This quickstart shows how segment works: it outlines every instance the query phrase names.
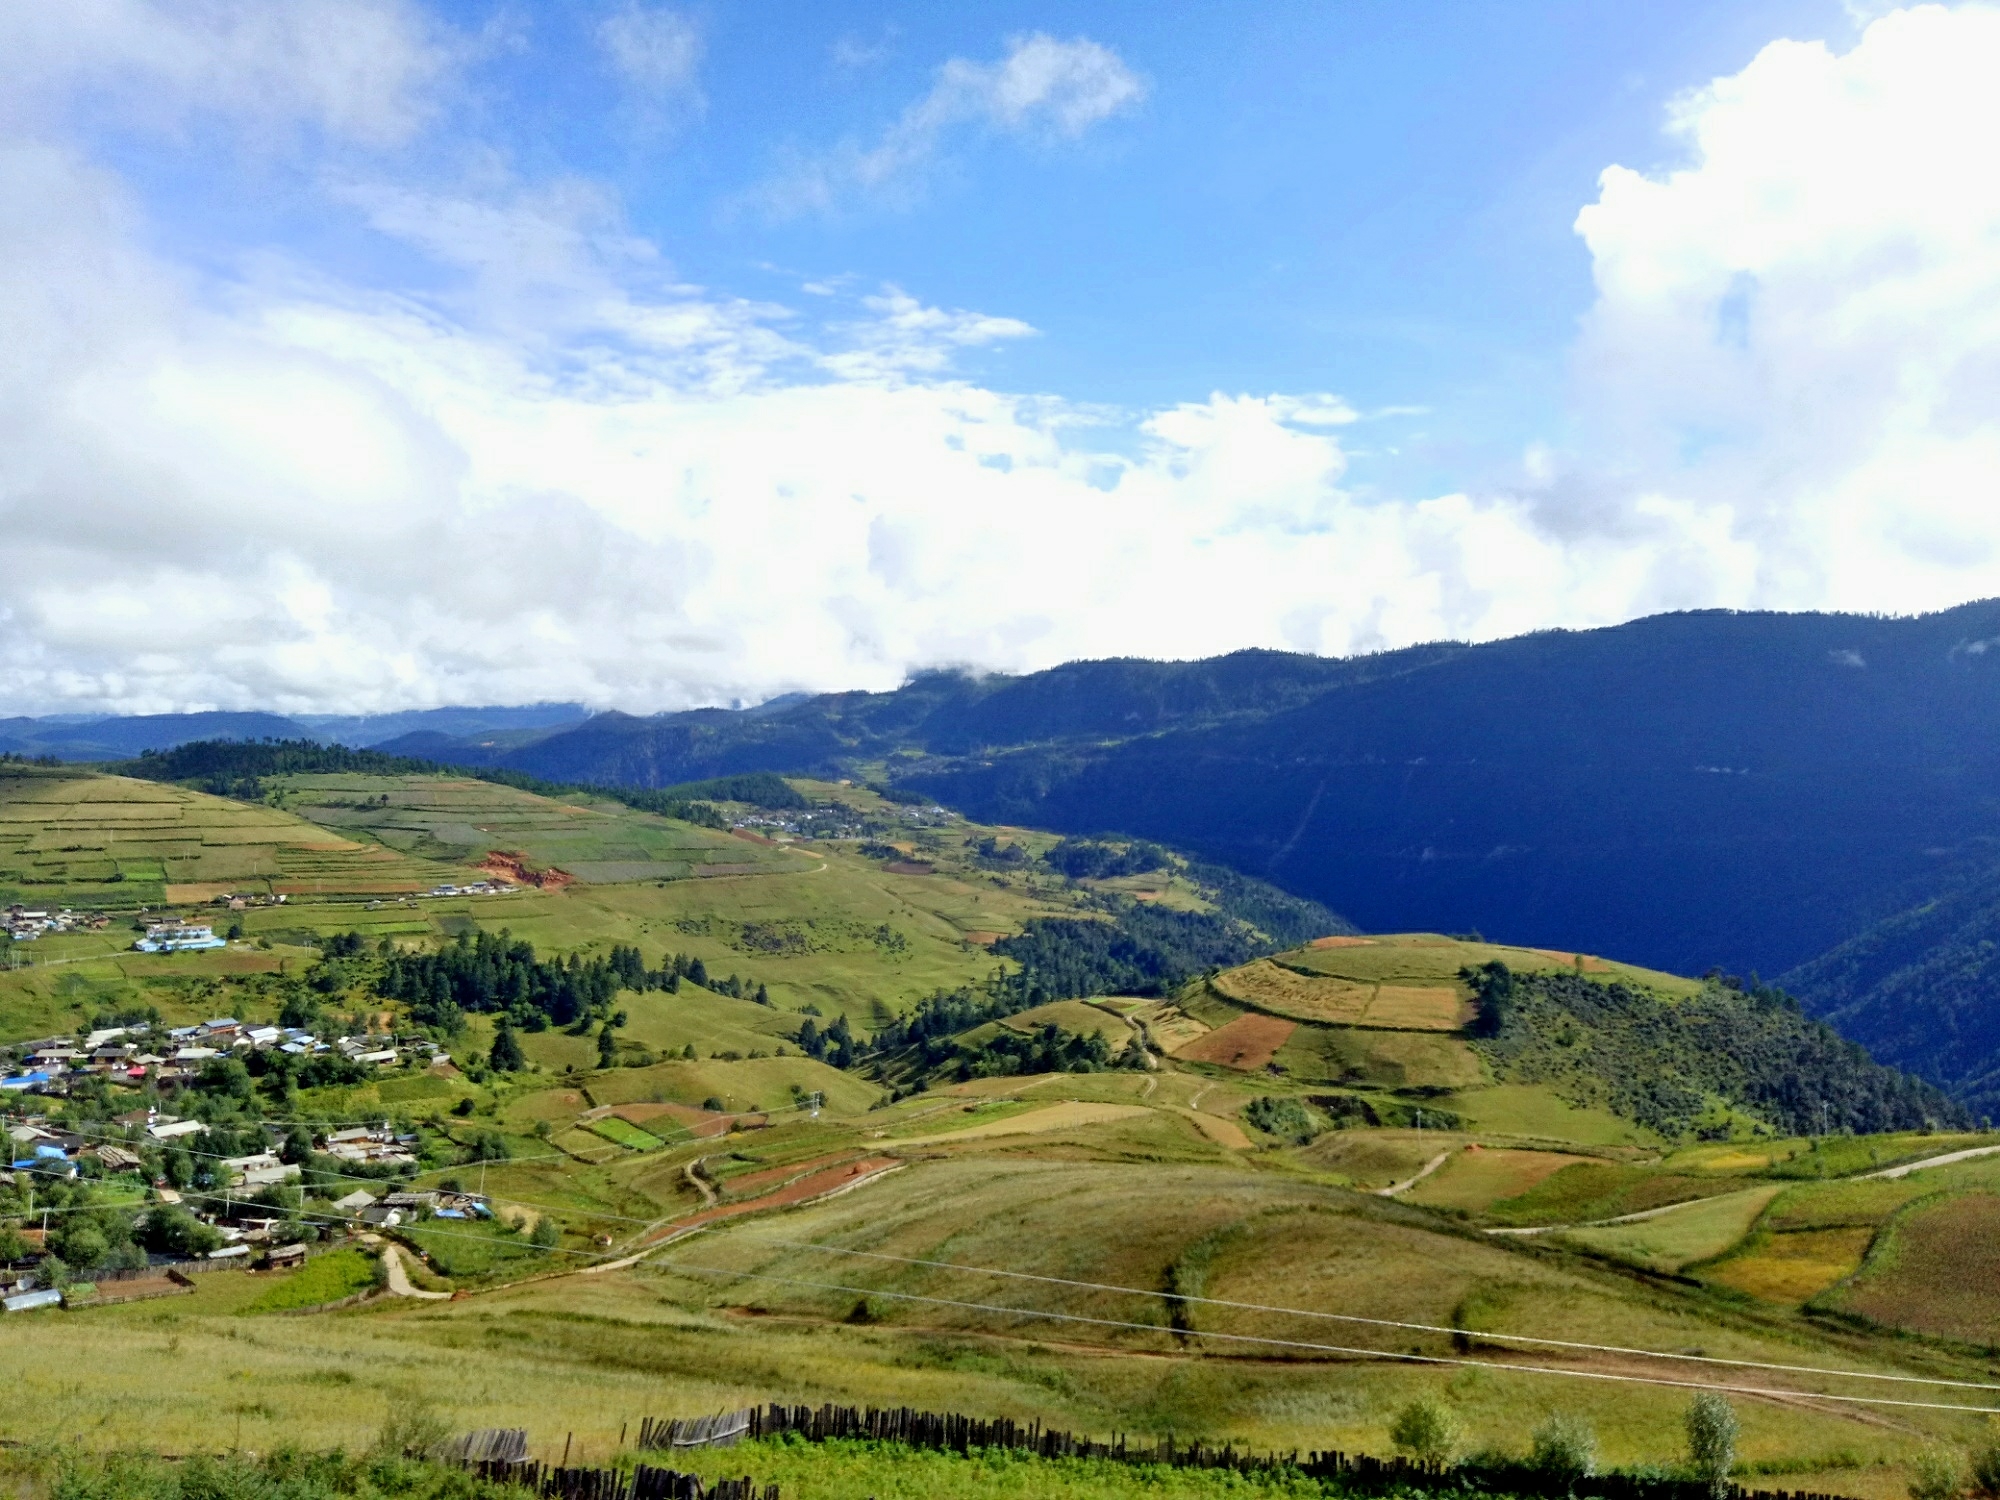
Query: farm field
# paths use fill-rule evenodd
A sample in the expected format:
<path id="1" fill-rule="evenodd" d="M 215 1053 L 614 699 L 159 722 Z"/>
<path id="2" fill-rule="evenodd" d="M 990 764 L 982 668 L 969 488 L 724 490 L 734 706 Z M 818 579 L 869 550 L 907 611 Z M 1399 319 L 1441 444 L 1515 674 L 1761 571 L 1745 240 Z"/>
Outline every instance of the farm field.
<path id="1" fill-rule="evenodd" d="M 1563 1152 L 1490 1148 L 1456 1150 L 1443 1168 L 1412 1188 L 1406 1201 L 1479 1213 L 1499 1200 L 1520 1196 L 1562 1168 L 1586 1162 L 1587 1158 Z"/>
<path id="2" fill-rule="evenodd" d="M 1742 1240 L 1781 1187 L 1766 1184 L 1672 1208 L 1636 1222 L 1570 1230 L 1564 1236 L 1569 1242 L 1654 1270 L 1675 1272 L 1690 1264 L 1718 1256 Z"/>
<path id="3" fill-rule="evenodd" d="M 176 902 L 202 902 L 227 891 L 301 895 L 331 890 L 360 894 L 397 895 L 428 887 L 437 866 L 269 808 L 250 805 L 175 786 L 55 768 L 11 766 L 0 768 L 0 904 L 127 910 Z"/>
<path id="4" fill-rule="evenodd" d="M 1568 1257 L 1464 1235 L 1414 1209 L 1213 1160 L 1172 1165 L 1088 1159 L 1091 1129 L 1047 1154 L 972 1154 L 918 1161 L 863 1188 L 770 1217 L 728 1219 L 623 1271 L 501 1284 L 454 1302 L 385 1301 L 311 1319 L 245 1320 L 242 1312 L 284 1281 L 224 1272 L 173 1303 L 111 1307 L 10 1324 L 22 1371 L 10 1432 L 91 1430 L 102 1443 L 198 1444 L 206 1411 L 242 1407 L 246 1448 L 282 1431 L 306 1446 L 356 1445 L 391 1405 L 421 1390 L 453 1426 L 524 1424 L 544 1457 L 573 1433 L 578 1454 L 599 1462 L 614 1452 L 620 1427 L 642 1415 L 691 1414 L 762 1399 L 868 1401 L 1041 1418 L 1084 1430 L 1227 1436 L 1266 1447 L 1325 1445 L 1387 1452 L 1387 1425 L 1401 1403 L 1426 1390 L 1447 1393 L 1479 1442 L 1510 1444 L 1556 1400 L 1591 1417 L 1612 1463 L 1668 1461 L 1682 1393 L 1507 1375 L 1498 1344 L 1461 1370 L 1323 1356 L 1245 1357 L 1200 1333 L 1326 1340 L 1328 1328 L 1286 1313 L 1204 1306 L 1193 1313 L 1194 1342 L 1169 1328 L 1156 1292 L 1175 1265 L 1199 1266 L 1205 1296 L 1284 1307 L 1353 1307 L 1442 1326 L 1454 1318 L 1489 1333 L 1560 1326 L 1571 1335 L 1676 1349 L 1693 1337 L 1718 1355 L 1799 1361 L 1803 1330 L 1761 1332 Z M 1894 1473 L 1915 1438 L 1829 1408 L 1743 1402 L 1747 1458 L 1796 1460 L 1841 1452 Z M 442 1228 L 414 1235 L 445 1271 L 477 1278 L 509 1259 L 546 1277 L 551 1257 L 504 1233 L 448 1241 Z M 1134 1288 L 1133 1294 L 1006 1282 L 966 1269 L 925 1269 L 878 1255 L 1007 1268 Z M 1140 1322 L 1139 1330 L 1065 1329 L 1033 1315 L 1046 1311 Z M 1822 1339 L 1813 1358 L 1844 1366 L 1858 1356 Z M 86 1387 L 56 1374 L 77 1359 L 96 1372 Z M 910 1295 L 995 1306 L 996 1312 L 905 1301 Z M 1448 1354 L 1449 1338 L 1414 1335 L 1418 1348 Z M 1917 1431 L 1956 1432 L 1949 1419 L 1923 1419 Z"/>
<path id="5" fill-rule="evenodd" d="M 432 862 L 482 868 L 496 849 L 517 857 L 520 873 L 532 880 L 609 884 L 806 868 L 806 857 L 716 831 L 639 812 L 611 800 L 554 799 L 479 780 L 432 775 L 396 777 L 293 774 L 269 779 L 277 802 L 287 810 L 350 838 Z M 505 876 L 516 859 L 494 862 L 491 872 Z"/>
<path id="6" fill-rule="evenodd" d="M 2000 1329 L 2000 1193 L 1969 1192 L 1916 1201 L 1898 1213 L 1878 1236 L 1859 1272 L 1823 1299 L 1826 1306 L 1890 1327 L 1983 1346 L 1992 1346 Z"/>

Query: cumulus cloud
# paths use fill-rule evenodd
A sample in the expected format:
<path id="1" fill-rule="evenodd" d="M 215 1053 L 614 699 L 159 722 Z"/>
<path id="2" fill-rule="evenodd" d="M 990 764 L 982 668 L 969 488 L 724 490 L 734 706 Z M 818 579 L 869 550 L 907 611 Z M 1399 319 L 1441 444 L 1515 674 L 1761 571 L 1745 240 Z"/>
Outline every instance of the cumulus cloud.
<path id="1" fill-rule="evenodd" d="M 1596 490 L 1590 503 L 1568 507 L 1556 524 L 1576 532 L 1624 527 L 1642 506 L 1684 506 L 1725 518 L 1727 535 L 1756 559 L 1737 587 L 1710 591 L 1722 601 L 1906 611 L 2000 590 L 2000 91 L 2000 10 L 1971 5 L 1903 10 L 1876 19 L 1844 55 L 1820 43 L 1777 41 L 1742 70 L 1680 100 L 1670 126 L 1686 149 L 1686 165 L 1654 177 L 1613 166 L 1576 224 L 1592 255 L 1598 294 L 1579 351 L 1583 414 L 1593 437 L 1569 481 Z"/>
<path id="2" fill-rule="evenodd" d="M 1074 140 L 1102 122 L 1136 107 L 1146 97 L 1147 85 L 1113 50 L 1086 38 L 1062 39 L 1038 33 L 1011 38 L 1001 59 L 987 64 L 955 57 L 941 67 L 931 89 L 917 100 L 872 144 L 849 142 L 826 154 L 800 162 L 762 190 L 758 197 L 766 210 L 780 214 L 830 210 L 851 196 L 907 191 L 918 185 L 956 133 L 970 129 L 1045 140 Z"/>
<path id="3" fill-rule="evenodd" d="M 196 298 L 142 247 L 138 219 L 115 179 L 53 148 L 0 157 L 0 335 L 18 355 L 0 369 L 0 528 L 13 540 L 0 591 L 0 699 L 18 709 L 263 704 L 289 709 L 572 696 L 645 709 L 809 687 L 892 684 L 914 665 L 952 659 L 1014 669 L 1110 651 L 1195 654 L 1253 641 L 1331 650 L 1534 620 L 1533 589 L 1569 587 L 1574 562 L 1536 540 L 1515 513 L 1457 498 L 1407 509 L 1362 507 L 1342 490 L 1341 405 L 1325 398 L 1217 395 L 1142 417 L 1116 451 L 1088 441 L 1094 413 L 954 377 L 950 350 L 1026 331 L 1012 321 L 932 308 L 896 291 L 858 300 L 843 324 L 753 337 L 785 309 L 743 310 L 691 287 L 620 293 L 597 306 L 601 335 L 550 351 L 499 326 L 388 295 L 243 282 L 222 300 Z M 671 323 L 727 330 L 719 354 L 656 336 Z M 620 266 L 577 240 L 567 251 L 611 285 Z"/>

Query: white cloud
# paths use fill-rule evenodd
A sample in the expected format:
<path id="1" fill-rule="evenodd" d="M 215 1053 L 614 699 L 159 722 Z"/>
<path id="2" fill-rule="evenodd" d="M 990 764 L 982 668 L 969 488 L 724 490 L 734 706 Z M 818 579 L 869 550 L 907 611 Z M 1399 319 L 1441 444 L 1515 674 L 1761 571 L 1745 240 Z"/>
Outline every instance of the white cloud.
<path id="1" fill-rule="evenodd" d="M 1074 140 L 1102 122 L 1141 104 L 1148 86 L 1113 50 L 1084 37 L 1062 40 L 1036 32 L 1009 39 L 1004 56 L 989 64 L 954 57 L 941 67 L 930 91 L 907 107 L 899 118 L 870 146 L 851 141 L 826 154 L 797 163 L 756 195 L 764 208 L 778 214 L 831 210 L 852 195 L 908 192 L 918 185 L 956 132 L 972 129 L 1043 140 Z"/>
<path id="2" fill-rule="evenodd" d="M 0 701 L 16 709 L 257 704 L 293 709 L 568 696 L 646 709 L 810 686 L 891 685 L 914 665 L 952 659 L 1020 669 L 1093 653 L 1199 654 L 1252 641 L 1332 650 L 1539 622 L 1542 590 L 1565 593 L 1584 564 L 1537 540 L 1515 509 L 1454 498 L 1411 507 L 1362 507 L 1340 488 L 1342 405 L 1325 397 L 1212 396 L 1142 418 L 1122 455 L 1085 442 L 1077 409 L 952 378 L 947 351 L 1026 331 L 1010 320 L 932 309 L 897 291 L 861 301 L 851 321 L 823 335 L 756 333 L 787 316 L 681 288 L 619 290 L 593 305 L 598 330 L 549 350 L 505 325 L 348 290 L 240 282 L 225 299 L 195 299 L 144 251 L 116 181 L 50 148 L 0 156 L 0 336 L 17 355 L 0 368 L 0 515 L 11 563 L 0 582 Z M 564 243 L 570 283 L 614 285 L 625 260 L 595 252 L 587 238 Z M 476 225 L 432 246 L 459 263 L 495 235 Z M 676 324 L 698 330 L 677 347 L 658 330 Z M 452 223 L 462 216 L 433 205 L 414 217 Z"/>
<path id="3" fill-rule="evenodd" d="M 154 0 L 64 0 L 60 5 L 13 0 L 0 8 L 0 106 L 15 123 L 83 88 L 92 112 L 172 127 L 195 115 L 224 115 L 264 129 L 313 126 L 333 137 L 372 146 L 390 145 L 409 138 L 430 113 L 430 90 L 454 61 L 451 44 L 406 0 L 193 0 L 173 5 Z"/>
<path id="4" fill-rule="evenodd" d="M 1573 507 L 1562 524 L 1599 530 L 1627 524 L 1641 493 L 1727 515 L 1727 534 L 1756 555 L 1754 571 L 1719 601 L 1906 611 L 2000 590 L 2000 89 L 2000 10 L 1924 6 L 1879 18 L 1844 55 L 1818 43 L 1774 42 L 1746 68 L 1682 99 L 1671 123 L 1687 149 L 1687 165 L 1653 178 L 1614 166 L 1577 225 L 1592 255 L 1599 295 L 1579 351 L 1585 412 L 1595 439 L 1581 461 L 1602 475 L 1594 502 Z"/>
<path id="5" fill-rule="evenodd" d="M 671 8 L 628 3 L 601 22 L 597 37 L 611 66 L 635 93 L 639 102 L 652 111 L 676 107 L 700 108 L 703 102 L 698 74 L 704 45 L 699 28 L 688 16 Z"/>

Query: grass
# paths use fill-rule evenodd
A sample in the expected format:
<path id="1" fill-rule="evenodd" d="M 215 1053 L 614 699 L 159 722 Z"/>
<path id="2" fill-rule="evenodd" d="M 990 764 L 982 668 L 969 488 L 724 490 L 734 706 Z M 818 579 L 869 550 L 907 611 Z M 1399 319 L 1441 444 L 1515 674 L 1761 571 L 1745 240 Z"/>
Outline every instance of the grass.
<path id="1" fill-rule="evenodd" d="M 432 1393 L 452 1427 L 526 1425 L 545 1459 L 574 1431 L 578 1457 L 599 1463 L 615 1451 L 620 1426 L 646 1415 L 689 1415 L 758 1400 L 875 1402 L 1036 1418 L 1104 1436 L 1116 1430 L 1383 1453 L 1394 1411 L 1421 1392 L 1446 1392 L 1478 1442 L 1515 1447 L 1552 1403 L 1575 1405 L 1595 1421 L 1611 1462 L 1667 1462 L 1673 1455 L 1681 1393 L 1313 1357 L 1268 1358 L 1176 1339 L 1159 1300 L 835 1256 L 798 1247 L 819 1244 L 1154 1289 L 1198 1249 L 1206 1295 L 1243 1301 L 1341 1309 L 1437 1324 L 1476 1306 L 1479 1326 L 1756 1358 L 1848 1363 L 1859 1357 L 1803 1325 L 1764 1330 L 1707 1312 L 1696 1294 L 1665 1297 L 1547 1247 L 1523 1247 L 1452 1229 L 1419 1210 L 1243 1163 L 1211 1146 L 1202 1160 L 1165 1158 L 1138 1119 L 1026 1139 L 1003 1137 L 910 1167 L 847 1197 L 715 1228 L 635 1270 L 498 1287 L 451 1303 L 378 1302 L 345 1314 L 260 1324 L 226 1316 L 265 1291 L 252 1277 L 219 1272 L 185 1299 L 9 1322 L 16 1394 L 0 1429 L 14 1439 L 85 1431 L 93 1444 L 199 1445 L 241 1408 L 243 1447 L 354 1445 L 415 1389 Z M 587 1231 L 631 1228 L 584 1212 L 658 1214 L 684 1155 L 673 1151 L 592 1168 L 505 1163 L 488 1170 L 488 1191 L 564 1206 L 575 1247 Z M 1865 1461 L 1897 1460 L 1953 1419 L 1918 1417 L 1908 1432 L 1813 1409 L 1769 1408 L 1746 1406 L 1745 1456 L 1773 1461 L 1850 1448 Z M 736 1138 L 749 1174 L 836 1151 L 858 1128 L 822 1120 Z M 1202 1307 L 1194 1315 L 1200 1329 L 1325 1338 L 1327 1329 L 1273 1313 Z M 463 1275 L 476 1225 L 411 1232 L 452 1275 Z M 534 1254 L 514 1235 L 491 1231 L 482 1242 L 537 1272 L 562 1271 L 572 1257 Z M 1036 1308 L 1150 1323 L 1153 1331 L 1077 1328 L 1022 1316 Z M 1004 1305 L 1004 1314 L 894 1301 L 889 1291 Z M 1449 1350 L 1449 1340 L 1413 1334 L 1382 1347 Z M 846 1321 L 863 1300 L 872 1322 Z"/>
<path id="2" fill-rule="evenodd" d="M 1107 1037 L 1115 1049 L 1123 1046 L 1126 1038 L 1132 1034 L 1131 1029 L 1121 1018 L 1087 1002 L 1070 1000 L 1039 1006 L 1006 1018 L 1004 1025 L 1019 1031 L 1030 1031 L 1051 1023 L 1068 1032 L 1080 1035 L 1101 1034 Z"/>
<path id="3" fill-rule="evenodd" d="M 1151 1500 L 1200 1500 L 1214 1496 L 1320 1496 L 1326 1492 L 1318 1482 L 1281 1474 L 1248 1476 L 1091 1460 L 1046 1460 L 1005 1450 L 982 1450 L 965 1455 L 907 1450 L 897 1445 L 847 1441 L 819 1444 L 773 1438 L 723 1450 L 707 1450 L 673 1460 L 678 1467 L 709 1480 L 750 1474 L 760 1484 L 776 1483 L 785 1495 L 810 1495 L 816 1500 L 1038 1500 L 1042 1496 L 1078 1500 L 1120 1500 L 1143 1496 Z"/>
<path id="4" fill-rule="evenodd" d="M 1635 1223 L 1569 1231 L 1565 1236 L 1570 1242 L 1655 1270 L 1674 1272 L 1688 1265 L 1719 1256 L 1742 1240 L 1780 1189 L 1776 1185 L 1753 1187 L 1721 1195 Z"/>
<path id="5" fill-rule="evenodd" d="M 1592 956 L 1583 956 L 1579 969 L 1576 955 L 1502 944 L 1466 941 L 1433 934 L 1411 933 L 1372 936 L 1361 942 L 1300 949 L 1281 956 L 1281 962 L 1321 974 L 1368 984 L 1454 983 L 1461 969 L 1495 961 L 1522 972 L 1572 970 L 1606 982 L 1618 980 L 1673 998 L 1699 994 L 1699 981 Z"/>
<path id="6" fill-rule="evenodd" d="M 242 1310 L 250 1314 L 296 1310 L 333 1303 L 372 1289 L 376 1284 L 376 1262 L 358 1250 L 340 1249 L 311 1257 L 304 1266 L 269 1288 Z"/>
<path id="7" fill-rule="evenodd" d="M 1739 1180 L 1682 1176 L 1619 1163 L 1591 1162 L 1565 1166 L 1520 1195 L 1492 1204 L 1488 1214 L 1496 1223 L 1515 1225 L 1576 1224 L 1626 1215 L 1694 1199 L 1721 1196 L 1732 1186 L 1751 1187 Z M 1775 1187 L 1765 1197 L 1775 1196 Z"/>
<path id="8" fill-rule="evenodd" d="M 1572 1107 L 1544 1086 L 1528 1084 L 1504 1084 L 1462 1089 L 1444 1103 L 1474 1128 L 1492 1134 L 1601 1147 L 1638 1144 L 1649 1140 L 1652 1133 L 1603 1109 Z"/>
<path id="9" fill-rule="evenodd" d="M 1564 1167 L 1583 1163 L 1589 1159 L 1562 1152 L 1497 1148 L 1456 1151 L 1444 1166 L 1407 1193 L 1407 1200 L 1436 1207 L 1481 1212 L 1496 1202 L 1523 1194 Z"/>
<path id="10" fill-rule="evenodd" d="M 659 1138 L 614 1116 L 608 1116 L 590 1122 L 587 1128 L 606 1139 L 631 1150 L 642 1151 L 657 1149 L 664 1144 Z"/>
<path id="11" fill-rule="evenodd" d="M 455 1280 L 474 1280 L 570 1265 L 569 1259 L 533 1245 L 503 1223 L 474 1219 L 459 1221 L 428 1221 L 403 1227 L 398 1233 L 423 1252 L 437 1273 Z"/>

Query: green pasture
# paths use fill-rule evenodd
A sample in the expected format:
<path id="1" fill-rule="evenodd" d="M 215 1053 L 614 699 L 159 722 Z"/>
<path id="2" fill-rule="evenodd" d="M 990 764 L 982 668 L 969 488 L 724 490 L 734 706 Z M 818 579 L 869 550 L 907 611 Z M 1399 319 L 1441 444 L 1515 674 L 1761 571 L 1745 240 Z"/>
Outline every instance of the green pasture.
<path id="1" fill-rule="evenodd" d="M 376 1262 L 356 1249 L 342 1249 L 312 1256 L 303 1267 L 282 1277 L 243 1309 L 247 1313 L 292 1311 L 329 1304 L 372 1289 L 376 1284 Z"/>
<path id="2" fill-rule="evenodd" d="M 1570 1230 L 1564 1236 L 1569 1242 L 1649 1269 L 1672 1272 L 1722 1254 L 1744 1238 L 1771 1200 L 1782 1190 L 1776 1184 L 1746 1188 L 1671 1209 L 1652 1218 L 1631 1223 Z"/>

